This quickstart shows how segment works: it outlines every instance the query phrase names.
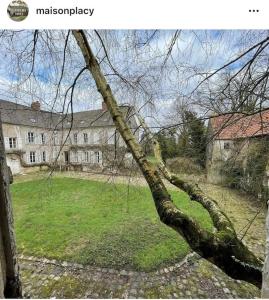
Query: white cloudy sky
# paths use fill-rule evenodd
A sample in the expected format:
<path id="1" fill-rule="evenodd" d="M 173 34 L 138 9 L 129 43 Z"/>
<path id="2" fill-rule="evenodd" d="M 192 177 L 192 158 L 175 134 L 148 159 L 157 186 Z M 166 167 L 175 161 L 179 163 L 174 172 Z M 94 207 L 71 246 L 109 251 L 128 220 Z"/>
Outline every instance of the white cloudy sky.
<path id="1" fill-rule="evenodd" d="M 174 31 L 99 31 L 107 50 L 110 61 L 106 59 L 99 40 L 93 31 L 87 31 L 90 43 L 99 60 L 102 60 L 101 66 L 119 102 L 123 104 L 134 104 L 138 109 L 143 105 L 142 115 L 156 117 L 160 122 L 170 123 L 174 120 L 167 120 L 167 112 L 171 110 L 176 99 L 188 94 L 205 75 L 213 71 L 237 56 L 251 45 L 265 36 L 266 32 L 262 31 L 208 31 L 204 30 Z M 29 104 L 34 100 L 40 100 L 44 108 L 50 109 L 55 99 L 57 83 L 61 75 L 61 69 L 63 62 L 66 32 L 51 31 L 39 34 L 36 45 L 35 63 L 33 71 L 34 76 L 27 77 L 31 69 L 31 50 L 33 46 L 33 31 L 14 32 L 8 32 L 2 37 L 0 48 L 0 98 L 25 104 Z M 56 109 L 60 109 L 63 102 L 63 95 L 72 82 L 79 71 L 85 64 L 73 37 L 70 33 L 66 54 L 65 70 L 63 76 L 60 95 L 56 102 Z M 89 73 L 85 72 L 80 78 L 74 96 L 74 111 L 88 109 L 100 108 L 101 100 Z M 113 68 L 132 84 L 127 84 L 114 74 Z M 164 67 L 162 68 L 171 43 L 173 47 Z M 240 66 L 235 64 L 229 67 L 231 72 Z M 173 44 L 173 37 L 177 33 L 175 43 Z M 143 106 L 149 99 L 151 104 Z"/>

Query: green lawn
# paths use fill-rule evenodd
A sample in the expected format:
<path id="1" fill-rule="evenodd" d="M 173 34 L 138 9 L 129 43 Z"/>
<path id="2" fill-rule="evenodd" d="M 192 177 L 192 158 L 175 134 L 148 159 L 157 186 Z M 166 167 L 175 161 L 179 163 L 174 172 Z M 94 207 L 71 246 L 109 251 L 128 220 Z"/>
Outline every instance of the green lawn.
<path id="1" fill-rule="evenodd" d="M 27 182 L 16 183 L 12 185 L 12 190 L 16 237 L 19 252 L 24 254 L 71 261 L 115 268 L 120 267 L 142 270 L 152 270 L 163 265 L 175 262 L 181 259 L 190 251 L 188 246 L 182 238 L 175 232 L 161 223 L 158 218 L 149 189 L 145 187 L 137 187 L 120 184 L 115 185 L 111 184 L 80 179 L 66 178 L 55 178 L 48 180 L 39 180 Z M 209 229 L 212 225 L 207 212 L 197 203 L 190 201 L 187 195 L 183 192 L 171 191 L 175 203 L 194 217 L 205 227 Z"/>

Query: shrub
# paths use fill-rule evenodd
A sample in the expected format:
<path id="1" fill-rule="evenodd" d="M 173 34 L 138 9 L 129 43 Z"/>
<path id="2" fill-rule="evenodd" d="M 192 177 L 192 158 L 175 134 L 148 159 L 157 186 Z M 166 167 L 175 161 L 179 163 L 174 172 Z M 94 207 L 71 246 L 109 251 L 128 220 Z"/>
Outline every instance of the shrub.
<path id="1" fill-rule="evenodd" d="M 167 159 L 166 164 L 170 171 L 174 173 L 196 174 L 201 174 L 203 170 L 203 169 L 200 165 L 196 163 L 194 159 L 189 158 L 185 157 L 175 157 L 177 158 Z"/>
<path id="2" fill-rule="evenodd" d="M 229 187 L 241 189 L 248 192 L 253 195 L 260 196 L 264 199 L 268 199 L 268 186 L 264 181 L 266 174 L 266 168 L 268 163 L 269 155 L 269 138 L 263 138 L 265 139 L 251 141 L 251 143 L 246 151 L 246 159 L 238 159 L 238 153 L 236 153 L 229 159 L 222 164 L 221 170 L 221 174 L 224 175 L 225 184 L 229 186 Z"/>

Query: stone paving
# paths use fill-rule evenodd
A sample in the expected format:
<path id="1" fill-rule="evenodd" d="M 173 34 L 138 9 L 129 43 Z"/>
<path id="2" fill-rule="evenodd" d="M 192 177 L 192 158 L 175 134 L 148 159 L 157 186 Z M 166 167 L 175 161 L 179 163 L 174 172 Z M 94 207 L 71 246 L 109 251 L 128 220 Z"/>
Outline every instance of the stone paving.
<path id="1" fill-rule="evenodd" d="M 60 262 L 55 260 L 41 259 L 21 255 L 19 259 L 23 285 L 24 298 L 136 298 L 241 298 L 258 298 L 260 294 L 259 290 L 255 287 L 242 281 L 231 279 L 218 268 L 195 254 L 190 254 L 181 262 L 156 271 L 147 273 L 128 270 L 120 270 L 87 266 L 66 262 Z"/>

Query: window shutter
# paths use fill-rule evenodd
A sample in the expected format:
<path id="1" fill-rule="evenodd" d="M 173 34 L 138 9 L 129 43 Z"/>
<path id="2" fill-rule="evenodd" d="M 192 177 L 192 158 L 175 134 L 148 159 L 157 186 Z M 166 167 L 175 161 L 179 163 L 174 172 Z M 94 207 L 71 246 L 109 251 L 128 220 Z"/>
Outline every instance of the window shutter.
<path id="1" fill-rule="evenodd" d="M 36 133 L 34 133 L 34 140 L 33 144 L 38 144 L 38 134 Z"/>
<path id="2" fill-rule="evenodd" d="M 93 163 L 92 158 L 92 151 L 89 151 L 89 163 L 93 164 L 91 163 Z"/>
<path id="3" fill-rule="evenodd" d="M 22 149 L 22 138 L 18 137 L 20 138 L 17 138 L 17 144 L 18 142 L 17 147 L 18 149 Z"/>
<path id="4" fill-rule="evenodd" d="M 78 162 L 82 162 L 83 160 L 83 152 L 82 151 L 78 151 Z"/>
<path id="5" fill-rule="evenodd" d="M 40 151 L 36 151 L 36 162 L 38 163 L 42 162 L 41 161 Z"/>
<path id="6" fill-rule="evenodd" d="M 10 148 L 9 143 L 9 137 L 5 137 L 4 139 L 5 149 L 9 149 Z"/>
<path id="7" fill-rule="evenodd" d="M 72 164 L 73 160 L 73 151 L 70 151 L 70 161 Z"/>
<path id="8" fill-rule="evenodd" d="M 28 135 L 28 131 L 25 136 L 25 143 L 26 145 L 29 144 Z"/>
<path id="9" fill-rule="evenodd" d="M 42 143 L 42 139 L 41 134 L 38 134 L 38 144 L 41 145 Z"/>
<path id="10" fill-rule="evenodd" d="M 25 159 L 28 164 L 30 163 L 30 152 L 26 152 L 25 157 L 26 155 L 26 159 Z"/>

